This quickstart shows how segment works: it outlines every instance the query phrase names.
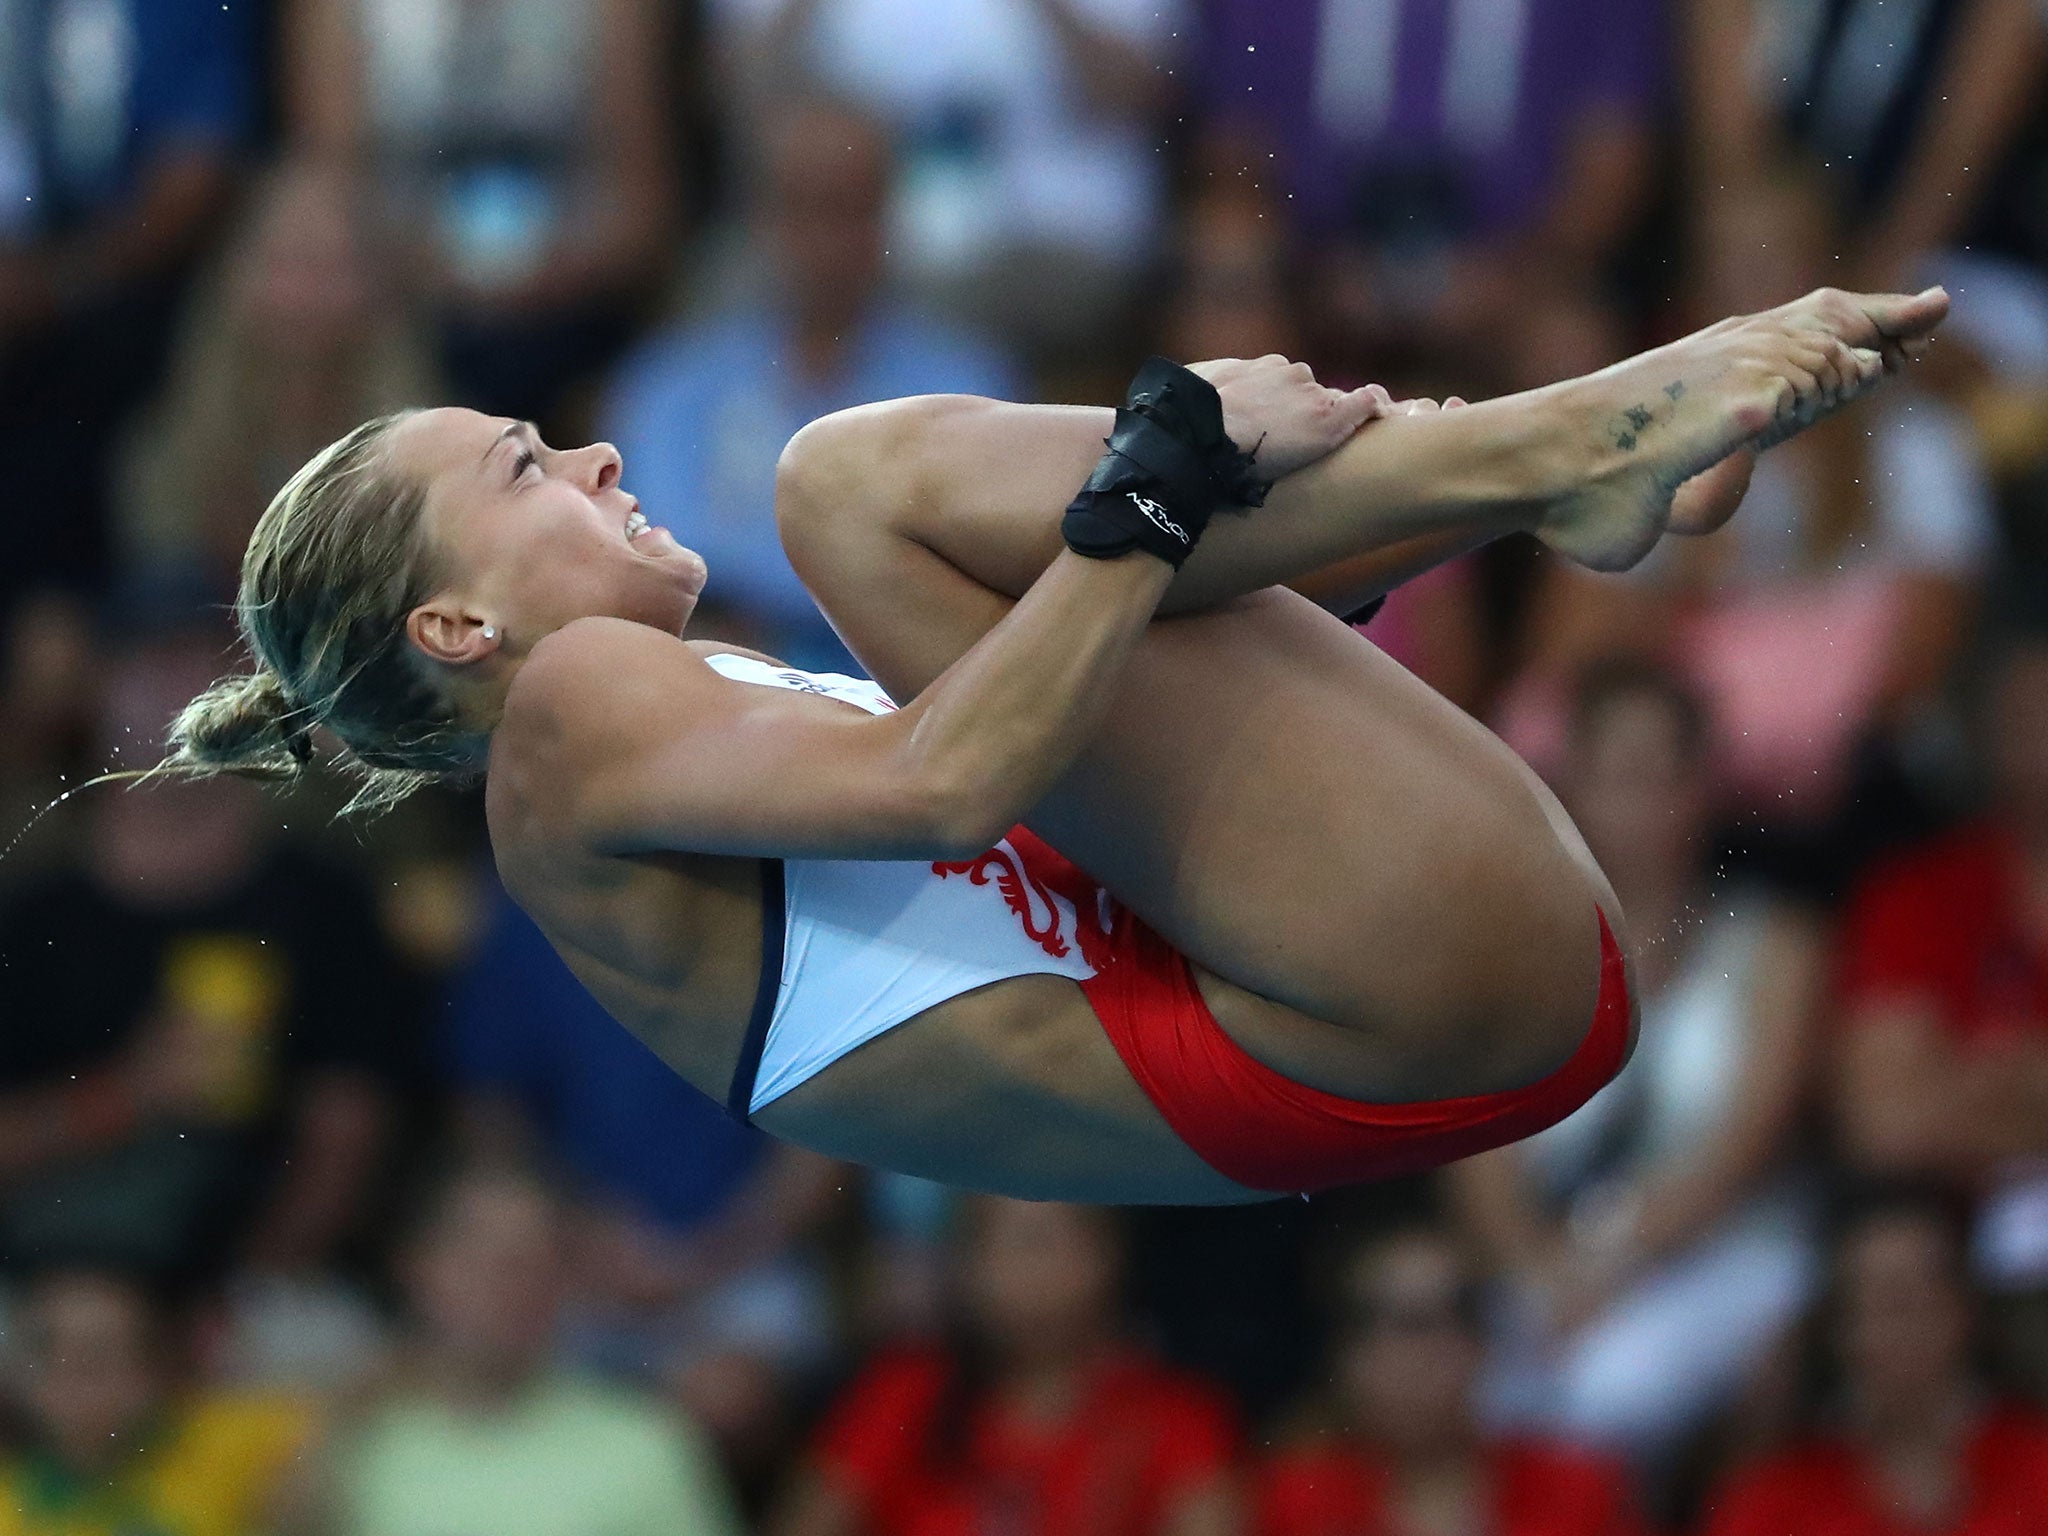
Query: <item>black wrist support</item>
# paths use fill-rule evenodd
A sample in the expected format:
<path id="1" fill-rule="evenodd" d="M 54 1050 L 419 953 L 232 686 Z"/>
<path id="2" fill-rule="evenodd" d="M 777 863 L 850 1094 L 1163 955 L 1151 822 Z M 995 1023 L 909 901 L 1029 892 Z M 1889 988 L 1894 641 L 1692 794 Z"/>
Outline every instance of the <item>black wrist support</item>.
<path id="1" fill-rule="evenodd" d="M 1255 476 L 1251 453 L 1241 452 L 1224 431 L 1220 396 L 1208 381 L 1167 359 L 1149 359 L 1134 377 L 1102 457 L 1084 488 L 1068 506 L 1061 529 L 1068 545 L 1080 555 L 1109 559 L 1139 548 L 1180 568 L 1218 506 L 1250 507 L 1263 504 L 1268 486 Z"/>

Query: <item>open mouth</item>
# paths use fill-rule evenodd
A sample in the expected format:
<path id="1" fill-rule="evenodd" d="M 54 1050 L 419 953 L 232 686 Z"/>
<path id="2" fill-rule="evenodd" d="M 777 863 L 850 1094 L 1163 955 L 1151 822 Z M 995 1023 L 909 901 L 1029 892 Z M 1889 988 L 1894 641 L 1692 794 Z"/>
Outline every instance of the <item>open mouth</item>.
<path id="1" fill-rule="evenodd" d="M 625 526 L 625 535 L 629 543 L 649 531 L 651 525 L 636 502 L 629 514 Z"/>

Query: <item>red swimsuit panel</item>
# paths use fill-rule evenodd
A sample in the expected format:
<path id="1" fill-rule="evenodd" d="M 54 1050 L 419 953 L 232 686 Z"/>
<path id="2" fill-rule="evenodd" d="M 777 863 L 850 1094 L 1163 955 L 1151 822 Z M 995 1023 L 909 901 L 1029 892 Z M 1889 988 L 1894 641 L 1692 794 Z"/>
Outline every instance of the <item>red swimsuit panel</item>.
<path id="1" fill-rule="evenodd" d="M 1599 991 L 1588 1033 L 1568 1061 L 1533 1084 L 1504 1092 L 1402 1104 L 1364 1103 L 1301 1085 L 1257 1061 L 1225 1033 L 1201 996 L 1188 960 L 1123 907 L 1103 897 L 1094 881 L 1022 827 L 1010 836 L 1033 881 L 1070 898 L 1078 913 L 1103 913 L 1107 930 L 1079 935 L 1097 974 L 1081 984 L 1106 1033 L 1140 1087 L 1183 1142 L 1221 1175 L 1249 1188 L 1277 1193 L 1307 1193 L 1353 1183 L 1413 1174 L 1533 1135 L 1570 1115 L 1617 1074 L 1627 1058 L 1631 1015 L 1624 960 L 1604 913 L 1598 914 L 1601 951 Z"/>

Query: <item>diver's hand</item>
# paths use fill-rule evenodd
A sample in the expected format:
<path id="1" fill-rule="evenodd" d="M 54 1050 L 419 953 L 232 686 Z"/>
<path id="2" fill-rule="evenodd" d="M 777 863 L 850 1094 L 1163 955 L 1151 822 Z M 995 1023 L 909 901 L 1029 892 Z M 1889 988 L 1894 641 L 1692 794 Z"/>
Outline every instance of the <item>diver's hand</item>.
<path id="1" fill-rule="evenodd" d="M 1255 359 L 1220 359 L 1190 365 L 1190 370 L 1211 381 L 1221 398 L 1226 432 L 1242 451 L 1255 452 L 1255 467 L 1261 479 L 1274 480 L 1318 460 L 1342 445 L 1365 423 L 1390 411 L 1387 393 L 1376 385 L 1349 391 L 1332 390 L 1318 383 L 1308 365 L 1273 354 Z"/>

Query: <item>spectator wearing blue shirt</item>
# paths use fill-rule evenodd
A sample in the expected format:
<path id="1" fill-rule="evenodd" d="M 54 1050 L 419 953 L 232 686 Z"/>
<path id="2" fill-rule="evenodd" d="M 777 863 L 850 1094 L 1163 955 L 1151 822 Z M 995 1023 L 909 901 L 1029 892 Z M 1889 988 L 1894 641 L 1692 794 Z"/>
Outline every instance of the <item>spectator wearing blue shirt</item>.
<path id="1" fill-rule="evenodd" d="M 0 459 L 8 464 L 10 500 L 0 506 L 0 608 L 29 584 L 91 585 L 103 576 L 107 554 L 106 444 L 161 374 L 180 281 L 214 229 L 230 188 L 234 152 L 252 116 L 255 7 L 247 0 L 0 0 Z"/>
<path id="2" fill-rule="evenodd" d="M 444 1047 L 467 1151 L 485 1159 L 540 1157 L 565 1169 L 580 1188 L 577 1297 L 571 1309 L 570 1348 L 590 1365 L 660 1378 L 719 1442 L 740 1476 L 772 1456 L 787 1428 L 790 1391 L 829 1344 L 825 1288 L 803 1248 L 809 1232 L 826 1213 L 843 1179 L 837 1165 L 733 1122 L 602 1010 L 521 910 L 498 889 L 483 941 L 454 986 Z"/>
<path id="3" fill-rule="evenodd" d="M 808 100 L 769 113 L 752 230 L 754 292 L 727 312 L 701 323 L 680 325 L 651 339 L 620 369 L 601 413 L 600 430 L 624 452 L 628 482 L 655 515 L 704 556 L 713 574 L 692 633 L 751 644 L 799 667 L 839 669 L 852 663 L 784 558 L 773 520 L 775 464 L 783 446 L 798 429 L 819 416 L 856 404 L 921 393 L 956 392 L 1014 398 L 1016 373 L 1006 356 L 968 335 L 911 313 L 885 295 L 885 214 L 895 173 L 890 143 L 877 124 L 840 105 Z"/>

